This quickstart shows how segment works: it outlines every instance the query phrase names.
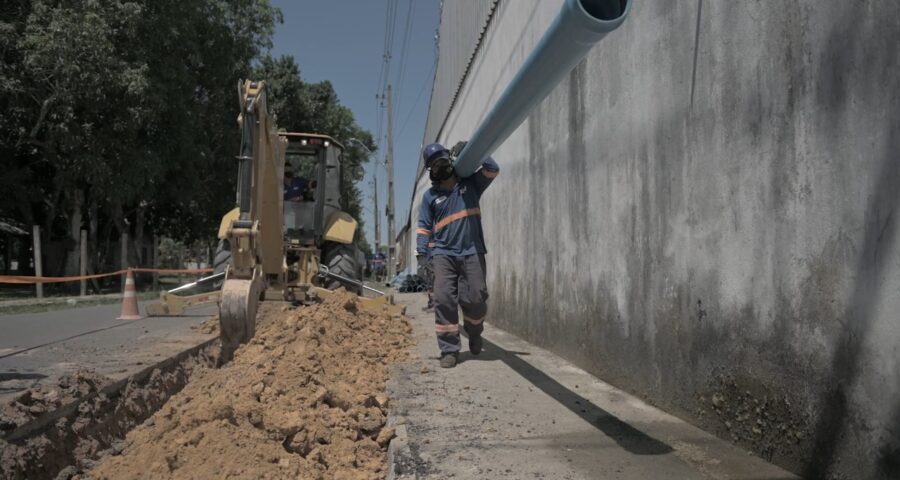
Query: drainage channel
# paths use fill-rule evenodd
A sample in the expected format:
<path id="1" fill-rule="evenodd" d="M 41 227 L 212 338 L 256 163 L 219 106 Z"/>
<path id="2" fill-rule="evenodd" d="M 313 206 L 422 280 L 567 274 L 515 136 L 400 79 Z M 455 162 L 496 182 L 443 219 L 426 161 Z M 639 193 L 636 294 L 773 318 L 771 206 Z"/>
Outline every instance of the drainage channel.
<path id="1" fill-rule="evenodd" d="M 97 459 L 107 452 L 122 448 L 124 438 L 129 431 L 149 418 L 173 395 L 179 392 L 186 384 L 195 368 L 207 366 L 214 367 L 219 363 L 219 338 L 213 338 L 113 383 L 97 391 L 38 417 L 4 434 L 0 440 L 0 477 L 7 479 L 67 479 L 78 472 L 89 470 Z"/>

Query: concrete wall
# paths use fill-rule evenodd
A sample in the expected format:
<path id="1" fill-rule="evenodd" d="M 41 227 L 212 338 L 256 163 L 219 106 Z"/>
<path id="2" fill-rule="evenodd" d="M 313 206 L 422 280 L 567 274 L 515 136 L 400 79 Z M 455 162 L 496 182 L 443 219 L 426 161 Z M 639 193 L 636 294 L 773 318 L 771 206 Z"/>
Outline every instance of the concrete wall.
<path id="1" fill-rule="evenodd" d="M 900 188 L 900 3 L 892 0 L 714 1 L 640 0 L 625 25 L 602 42 L 495 154 L 503 171 L 483 199 L 491 297 L 490 321 L 566 356 L 600 376 L 811 478 L 900 478 L 900 248 L 897 237 Z M 501 3 L 439 140 L 451 144 L 470 135 L 558 10 L 559 0 L 506 0 Z"/>

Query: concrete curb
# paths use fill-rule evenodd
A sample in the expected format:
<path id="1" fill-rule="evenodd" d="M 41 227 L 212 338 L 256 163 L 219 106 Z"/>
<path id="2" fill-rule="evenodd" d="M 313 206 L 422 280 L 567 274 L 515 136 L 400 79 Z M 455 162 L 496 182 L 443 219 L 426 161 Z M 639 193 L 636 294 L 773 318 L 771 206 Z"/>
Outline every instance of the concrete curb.
<path id="1" fill-rule="evenodd" d="M 386 426 L 395 428 L 395 436 L 391 441 L 388 447 L 387 456 L 388 472 L 387 470 L 386 480 L 417 480 L 418 478 L 415 472 L 406 472 L 407 459 L 411 459 L 412 455 L 409 446 L 405 421 L 402 417 L 390 415 Z"/>
<path id="2" fill-rule="evenodd" d="M 8 300 L 4 300 L 0 301 L 0 309 L 9 307 L 26 306 L 38 306 L 64 304 L 72 301 L 76 303 L 96 301 L 121 298 L 122 295 L 120 291 L 119 293 L 79 296 L 53 297 L 45 297 L 40 299 L 34 298 L 28 298 Z"/>

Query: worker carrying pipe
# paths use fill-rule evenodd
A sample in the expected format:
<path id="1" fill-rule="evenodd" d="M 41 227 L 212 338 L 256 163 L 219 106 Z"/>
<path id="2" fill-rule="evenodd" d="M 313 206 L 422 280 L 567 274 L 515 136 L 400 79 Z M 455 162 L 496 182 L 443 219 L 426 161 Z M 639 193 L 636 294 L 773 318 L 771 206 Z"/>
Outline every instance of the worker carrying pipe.
<path id="1" fill-rule="evenodd" d="M 485 248 L 480 217 L 480 196 L 500 170 L 490 156 L 521 124 L 530 113 L 587 54 L 594 45 L 623 23 L 631 9 L 631 0 L 565 0 L 560 11 L 537 45 L 481 123 L 473 132 L 468 143 L 459 143 L 452 153 L 439 144 L 428 145 L 423 151 L 423 159 L 432 181 L 432 187 L 423 194 L 417 234 L 417 261 L 424 263 L 429 238 L 435 243 L 432 260 L 437 337 L 441 355 L 441 366 L 449 368 L 456 365 L 460 348 L 457 303 L 462 307 L 471 353 L 477 355 L 482 349 L 481 335 L 487 310 L 487 289 L 485 279 Z"/>
<path id="2" fill-rule="evenodd" d="M 441 355 L 440 367 L 451 368 L 456 365 L 460 349 L 460 337 L 458 309 L 462 310 L 465 330 L 469 338 L 469 350 L 474 355 L 481 353 L 483 324 L 487 311 L 488 294 L 485 273 L 485 257 L 486 251 L 481 222 L 479 200 L 499 172 L 499 166 L 492 158 L 485 159 L 477 173 L 462 179 L 454 173 L 451 152 L 437 143 L 424 147 L 423 159 L 433 185 L 424 193 L 420 208 L 417 232 L 417 261 L 422 269 L 429 255 L 433 278 L 433 293 L 437 340 Z M 459 150 L 465 144 L 461 144 L 453 150 Z"/>

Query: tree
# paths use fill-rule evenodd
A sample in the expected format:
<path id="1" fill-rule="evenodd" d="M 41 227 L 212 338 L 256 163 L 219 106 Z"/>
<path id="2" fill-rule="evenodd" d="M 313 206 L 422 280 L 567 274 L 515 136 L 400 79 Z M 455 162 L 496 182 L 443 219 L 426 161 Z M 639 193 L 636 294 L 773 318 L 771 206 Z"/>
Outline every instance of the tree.
<path id="1" fill-rule="evenodd" d="M 36 1 L 30 3 L 27 17 L 18 16 L 17 35 L 16 69 L 11 102 L 15 105 L 18 127 L 4 135 L 5 147 L 16 159 L 17 176 L 26 181 L 22 185 L 31 193 L 21 197 L 15 207 L 30 223 L 42 223 L 49 236 L 65 236 L 68 249 L 74 254 L 83 214 L 86 194 L 89 188 L 98 189 L 113 202 L 127 202 L 129 193 L 139 191 L 139 180 L 151 176 L 153 172 L 129 172 L 136 166 L 153 166 L 126 161 L 127 141 L 136 135 L 143 112 L 141 98 L 147 85 L 145 77 L 146 63 L 118 55 L 119 45 L 128 43 L 140 18 L 140 6 L 131 2 L 64 2 Z M 114 188 L 105 185 L 113 172 L 122 173 Z M 73 273 L 78 263 L 70 261 L 68 271 Z"/>
<path id="2" fill-rule="evenodd" d="M 233 159 L 237 146 L 235 83 L 249 73 L 252 59 L 269 46 L 275 23 L 280 21 L 280 12 L 264 0 L 201 0 L 180 3 L 173 0 L 16 0 L 0 5 L 0 106 L 5 112 L 0 118 L 0 187 L 8 194 L 0 198 L 0 214 L 28 223 L 42 224 L 49 241 L 63 241 L 73 253 L 79 230 L 88 225 L 92 259 L 108 260 L 115 249 L 111 242 L 123 232 L 140 241 L 151 223 L 155 233 L 174 235 L 186 241 L 211 237 L 219 218 L 233 201 L 236 169 Z M 48 265 L 47 272 L 63 270 L 62 266 Z M 76 263 L 63 261 L 70 273 Z"/>

